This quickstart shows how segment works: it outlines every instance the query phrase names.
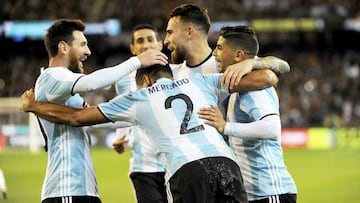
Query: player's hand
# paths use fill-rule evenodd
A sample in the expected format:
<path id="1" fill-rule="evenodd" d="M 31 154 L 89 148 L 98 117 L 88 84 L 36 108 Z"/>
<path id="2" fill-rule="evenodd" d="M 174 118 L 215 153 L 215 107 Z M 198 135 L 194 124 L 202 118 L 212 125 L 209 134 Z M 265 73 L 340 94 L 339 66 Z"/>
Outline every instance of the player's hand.
<path id="1" fill-rule="evenodd" d="M 238 84 L 243 77 L 244 76 L 252 71 L 255 61 L 255 59 L 247 59 L 242 61 L 228 66 L 224 72 L 223 76 L 222 77 L 221 84 L 228 88 L 230 90 L 234 88 L 234 86 Z"/>
<path id="2" fill-rule="evenodd" d="M 217 107 L 204 107 L 203 109 L 202 107 L 198 113 L 200 119 L 205 119 L 205 123 L 214 127 L 221 133 L 223 133 L 225 128 L 226 122 L 223 118 L 223 116 L 219 108 Z"/>
<path id="3" fill-rule="evenodd" d="M 129 141 L 125 140 L 126 134 L 122 134 L 124 135 L 119 136 L 113 143 L 112 145 L 114 150 L 118 153 L 123 153 L 125 150 L 127 146 L 128 142 Z"/>
<path id="4" fill-rule="evenodd" d="M 31 111 L 32 106 L 35 101 L 35 96 L 34 91 L 31 87 L 31 89 L 27 90 L 21 95 L 22 105 L 20 108 L 22 111 L 27 112 Z"/>
<path id="5" fill-rule="evenodd" d="M 137 56 L 141 63 L 141 67 L 145 67 L 150 66 L 156 64 L 166 65 L 168 62 L 168 58 L 165 54 L 158 50 L 154 49 L 148 49 L 148 50 L 142 53 Z"/>

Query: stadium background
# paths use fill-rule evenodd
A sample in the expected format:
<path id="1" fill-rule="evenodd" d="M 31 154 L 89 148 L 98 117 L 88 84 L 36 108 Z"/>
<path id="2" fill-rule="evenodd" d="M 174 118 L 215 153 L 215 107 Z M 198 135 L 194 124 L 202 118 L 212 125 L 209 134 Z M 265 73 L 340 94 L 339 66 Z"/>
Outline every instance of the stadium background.
<path id="1" fill-rule="evenodd" d="M 0 166 L 5 172 L 8 184 L 15 186 L 20 184 L 19 171 L 12 168 L 10 162 L 18 166 L 15 157 L 25 156 L 30 142 L 29 135 L 32 130 L 29 126 L 29 115 L 18 111 L 19 97 L 24 90 L 33 87 L 36 78 L 42 66 L 47 66 L 48 60 L 41 36 L 30 36 L 37 25 L 60 18 L 80 18 L 97 31 L 105 29 L 102 33 L 88 33 L 87 36 L 92 55 L 85 63 L 85 72 L 91 72 L 99 68 L 117 64 L 130 56 L 129 47 L 132 26 L 141 23 L 149 23 L 155 25 L 164 38 L 167 20 L 171 9 L 182 3 L 192 2 L 208 9 L 212 24 L 209 40 L 209 44 L 214 47 L 217 37 L 217 32 L 222 25 L 230 25 L 247 24 L 253 26 L 257 32 L 260 44 L 259 56 L 274 55 L 284 59 L 291 65 L 291 71 L 280 78 L 277 88 L 280 98 L 284 149 L 291 173 L 299 174 L 299 180 L 295 177 L 300 191 L 313 189 L 312 193 L 318 193 L 314 185 L 321 187 L 340 183 L 327 180 L 323 182 L 309 183 L 309 178 L 302 182 L 300 177 L 312 176 L 310 171 L 317 170 L 316 164 L 329 167 L 335 164 L 341 168 L 350 170 L 348 180 L 360 182 L 359 166 L 357 159 L 360 147 L 360 75 L 360 2 L 356 0 L 341 1 L 337 0 L 227 0 L 220 1 L 210 0 L 187 1 L 146 0 L 82 0 L 74 1 L 54 0 L 50 1 L 40 0 L 1 0 L 0 14 Z M 98 144 L 94 154 L 101 153 L 103 146 L 108 146 L 114 136 L 113 131 L 104 129 L 91 131 Z M 84 95 L 90 104 L 96 104 L 109 99 L 115 95 L 114 87 Z M 298 171 L 299 163 L 296 159 L 307 160 L 306 156 L 317 156 L 317 153 L 327 153 L 323 157 L 310 163 L 309 173 Z M 360 184 L 357 183 L 335 202 L 354 202 L 352 191 L 360 191 Z M 330 166 L 325 163 L 325 159 L 338 154 L 348 156 L 349 161 L 344 163 L 329 159 Z M 40 149 L 42 143 L 41 136 L 38 131 L 33 151 L 43 153 Z M 41 164 L 36 188 L 41 186 L 45 164 L 45 159 Z M 24 25 L 21 23 L 34 23 L 22 30 L 10 30 L 9 26 Z M 31 195 L 38 199 L 40 188 Z M 125 187 L 129 189 L 129 183 L 125 176 Z M 352 184 L 344 179 L 344 187 Z M 110 31 L 101 26 L 109 26 L 111 21 Z M 334 173 L 344 173 L 344 171 L 333 171 L 328 174 Z M 127 168 L 116 164 L 124 170 L 125 175 Z M 114 154 L 111 161 L 119 158 Z M 345 165 L 351 162 L 356 165 Z M 18 34 L 24 32 L 25 36 Z"/>

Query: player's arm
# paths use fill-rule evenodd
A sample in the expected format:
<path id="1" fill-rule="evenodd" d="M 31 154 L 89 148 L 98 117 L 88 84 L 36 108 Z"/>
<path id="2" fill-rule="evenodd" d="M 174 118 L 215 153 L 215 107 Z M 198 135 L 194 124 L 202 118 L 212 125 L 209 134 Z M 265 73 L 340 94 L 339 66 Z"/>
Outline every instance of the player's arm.
<path id="1" fill-rule="evenodd" d="M 156 64 L 160 64 L 165 65 L 168 63 L 167 56 L 158 50 L 150 49 L 137 56 L 132 57 L 124 62 L 112 67 L 104 68 L 91 73 L 87 75 L 84 75 L 78 79 L 75 83 L 73 87 L 72 93 L 76 93 L 93 91 L 98 89 L 102 89 L 115 83 L 125 76 L 141 67 L 147 67 Z"/>
<path id="2" fill-rule="evenodd" d="M 45 119 L 55 123 L 64 124 L 75 126 L 82 126 L 93 125 L 95 124 L 109 122 L 109 120 L 101 113 L 97 107 L 91 107 L 83 109 L 74 108 L 67 106 L 49 103 L 36 101 L 34 99 L 34 93 L 32 89 L 24 92 L 21 97 L 22 103 L 21 109 L 26 112 L 33 112 L 38 116 Z"/>
<path id="3" fill-rule="evenodd" d="M 205 119 L 205 123 L 214 127 L 222 134 L 247 139 L 261 139 L 274 140 L 278 139 L 281 132 L 281 124 L 280 119 L 278 115 L 272 115 L 266 116 L 256 121 L 248 123 L 242 123 L 226 122 L 223 118 L 222 114 L 218 107 L 207 107 L 201 108 L 198 114 L 200 119 Z"/>
<path id="4" fill-rule="evenodd" d="M 242 91 L 248 91 L 262 89 L 269 86 L 273 86 L 277 84 L 279 76 L 290 71 L 290 67 L 287 62 L 279 58 L 272 56 L 269 56 L 261 58 L 247 59 L 235 64 L 233 64 L 227 67 L 222 79 L 222 84 L 230 89 L 234 88 L 234 86 L 240 84 L 242 88 Z M 251 71 L 253 70 L 259 70 L 257 71 Z"/>

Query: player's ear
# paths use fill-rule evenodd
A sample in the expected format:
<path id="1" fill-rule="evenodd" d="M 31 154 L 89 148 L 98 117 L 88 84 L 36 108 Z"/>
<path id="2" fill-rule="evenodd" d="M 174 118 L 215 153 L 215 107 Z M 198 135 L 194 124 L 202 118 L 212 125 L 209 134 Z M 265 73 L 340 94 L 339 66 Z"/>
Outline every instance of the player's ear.
<path id="1" fill-rule="evenodd" d="M 64 41 L 60 41 L 58 44 L 58 53 L 66 54 L 69 49 L 68 44 Z"/>
<path id="2" fill-rule="evenodd" d="M 144 86 L 148 87 L 152 85 L 150 77 L 148 74 L 144 74 L 143 77 Z"/>
<path id="3" fill-rule="evenodd" d="M 244 50 L 238 49 L 240 50 L 236 50 L 234 53 L 234 61 L 239 62 L 243 60 L 244 60 L 245 56 L 245 54 Z"/>

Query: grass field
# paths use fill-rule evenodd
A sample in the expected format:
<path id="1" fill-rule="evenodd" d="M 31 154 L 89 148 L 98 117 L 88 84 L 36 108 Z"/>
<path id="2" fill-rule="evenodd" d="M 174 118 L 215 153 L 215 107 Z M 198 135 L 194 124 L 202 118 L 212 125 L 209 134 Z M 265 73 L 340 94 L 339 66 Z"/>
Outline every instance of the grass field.
<path id="1" fill-rule="evenodd" d="M 334 203 L 355 203 L 360 202 L 358 194 L 360 191 L 360 150 L 340 150 L 318 151 L 286 150 L 284 152 L 286 163 L 296 182 L 298 189 L 298 203 L 315 203 L 319 202 Z M 7 149 L 0 153 L 0 168 L 2 168 L 5 174 L 8 190 L 8 200 L 4 201 L 0 199 L 0 202 L 9 203 L 40 203 L 40 197 L 41 187 L 45 171 L 46 161 L 46 155 L 43 151 L 37 154 L 32 154 L 27 150 L 21 150 Z M 104 203 L 134 203 L 133 193 L 130 182 L 128 178 L 128 164 L 129 152 L 119 155 L 110 149 L 94 148 L 93 154 L 99 185 L 101 198 Z"/>

